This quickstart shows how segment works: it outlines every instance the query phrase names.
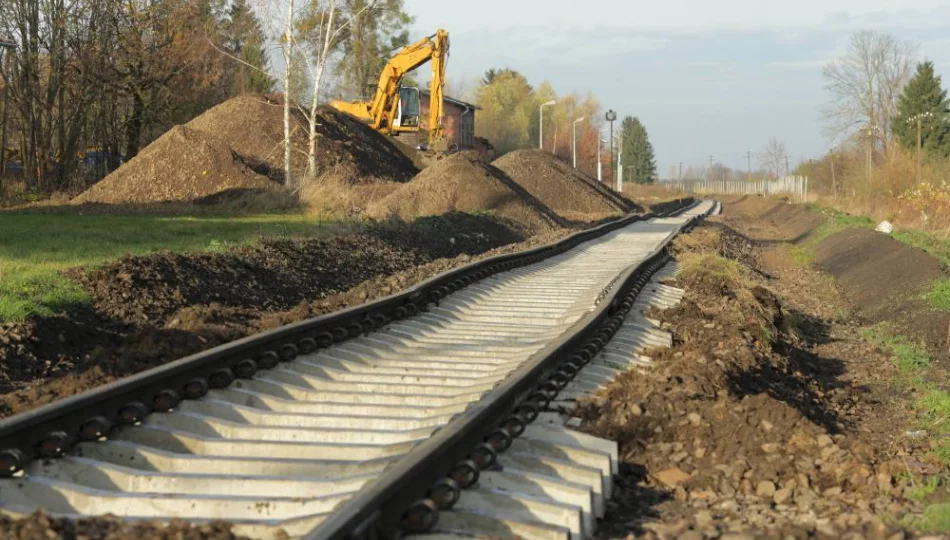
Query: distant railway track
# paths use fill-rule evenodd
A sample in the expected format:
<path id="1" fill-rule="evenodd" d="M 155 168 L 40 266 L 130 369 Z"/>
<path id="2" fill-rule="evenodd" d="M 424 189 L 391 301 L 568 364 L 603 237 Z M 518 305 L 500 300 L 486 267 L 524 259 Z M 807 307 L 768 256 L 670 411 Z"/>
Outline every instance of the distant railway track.
<path id="1" fill-rule="evenodd" d="M 281 530 L 296 538 L 370 538 L 379 533 L 427 533 L 430 539 L 458 534 L 557 538 L 589 536 L 609 494 L 618 459 L 614 445 L 579 433 L 532 423 L 566 387 L 575 394 L 586 382 L 624 369 L 622 359 L 592 367 L 602 350 L 620 330 L 641 289 L 668 259 L 667 246 L 673 237 L 716 208 L 715 203 L 681 201 L 667 214 L 630 217 L 574 235 L 551 246 L 479 261 L 382 300 L 242 339 L 0 422 L 0 510 L 18 516 L 42 507 L 52 514 L 74 517 L 111 513 L 129 519 L 166 520 L 176 517 L 198 522 L 220 519 L 234 522 L 241 534 L 266 538 Z M 633 340 L 649 343 L 650 331 L 635 326 Z"/>

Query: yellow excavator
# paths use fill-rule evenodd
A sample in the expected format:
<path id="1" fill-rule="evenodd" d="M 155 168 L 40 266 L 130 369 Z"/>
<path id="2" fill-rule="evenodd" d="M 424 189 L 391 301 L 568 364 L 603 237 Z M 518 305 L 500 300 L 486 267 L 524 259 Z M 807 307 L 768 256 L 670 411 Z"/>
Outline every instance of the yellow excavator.
<path id="1" fill-rule="evenodd" d="M 425 129 L 422 124 L 420 92 L 418 88 L 400 86 L 405 75 L 431 60 L 432 73 L 430 85 L 430 98 L 427 149 L 434 152 L 444 152 L 447 147 L 443 122 L 443 92 L 449 45 L 448 31 L 440 29 L 435 33 L 405 47 L 389 60 L 383 69 L 372 102 L 358 101 L 353 102 L 331 101 L 330 106 L 361 119 L 379 132 L 390 135 L 397 135 L 401 133 L 420 132 Z"/>

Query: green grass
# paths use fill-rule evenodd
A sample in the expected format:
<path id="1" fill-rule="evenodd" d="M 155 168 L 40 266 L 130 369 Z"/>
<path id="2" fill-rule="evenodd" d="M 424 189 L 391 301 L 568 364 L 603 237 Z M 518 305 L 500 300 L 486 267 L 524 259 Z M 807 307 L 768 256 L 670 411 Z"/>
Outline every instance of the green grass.
<path id="1" fill-rule="evenodd" d="M 804 265 L 810 264 L 814 261 L 816 248 L 826 239 L 832 235 L 841 231 L 852 228 L 873 228 L 874 224 L 871 220 L 862 216 L 854 216 L 828 209 L 822 209 L 812 205 L 808 206 L 830 216 L 830 219 L 811 232 L 797 244 L 792 246 L 790 252 L 794 260 L 799 264 Z"/>
<path id="2" fill-rule="evenodd" d="M 931 365 L 931 358 L 925 347 L 909 340 L 904 336 L 892 334 L 887 326 L 880 325 L 874 327 L 862 329 L 860 333 L 866 339 L 882 346 L 891 353 L 894 363 L 902 376 L 909 377 L 916 376 Z"/>
<path id="3" fill-rule="evenodd" d="M 924 297 L 930 306 L 936 309 L 944 311 L 950 311 L 950 278 L 940 278 L 935 281 L 927 292 Z"/>
<path id="4" fill-rule="evenodd" d="M 946 264 L 950 264 L 950 240 L 939 238 L 930 233 L 923 231 L 910 229 L 908 230 L 897 230 L 891 235 L 897 240 L 905 244 L 922 250 Z"/>
<path id="5" fill-rule="evenodd" d="M 908 521 L 906 525 L 921 532 L 940 533 L 950 531 L 950 503 L 940 503 L 928 506 L 924 511 L 922 515 Z"/>
<path id="6" fill-rule="evenodd" d="M 917 396 L 914 405 L 919 414 L 918 428 L 936 435 L 938 443 L 932 454 L 943 463 L 945 473 L 922 479 L 910 474 L 906 480 L 910 485 L 906 493 L 908 497 L 926 505 L 923 513 L 906 519 L 905 526 L 923 532 L 950 533 L 950 504 L 942 502 L 927 504 L 928 499 L 939 491 L 944 501 L 948 485 L 947 470 L 950 466 L 950 441 L 945 437 L 950 431 L 950 393 L 933 380 L 933 370 L 929 370 L 931 361 L 926 349 L 899 335 L 892 334 L 885 325 L 864 329 L 861 333 L 864 338 L 882 345 L 889 349 L 900 374 L 896 382 L 901 385 L 916 389 Z"/>
<path id="7" fill-rule="evenodd" d="M 902 479 L 912 484 L 905 492 L 908 498 L 918 502 L 924 502 L 932 495 L 936 493 L 941 486 L 945 483 L 941 476 L 931 476 L 924 482 L 920 482 L 914 475 L 908 474 L 903 474 Z"/>
<path id="8" fill-rule="evenodd" d="M 0 214 L 0 321 L 21 321 L 31 316 L 53 314 L 89 300 L 77 283 L 60 274 L 65 269 L 78 266 L 94 266 L 126 254 L 139 254 L 164 250 L 176 251 L 223 250 L 232 245 L 250 243 L 263 236 L 315 236 L 339 230 L 337 225 L 313 220 L 303 215 L 214 216 L 106 215 L 69 213 L 32 213 L 10 212 Z"/>

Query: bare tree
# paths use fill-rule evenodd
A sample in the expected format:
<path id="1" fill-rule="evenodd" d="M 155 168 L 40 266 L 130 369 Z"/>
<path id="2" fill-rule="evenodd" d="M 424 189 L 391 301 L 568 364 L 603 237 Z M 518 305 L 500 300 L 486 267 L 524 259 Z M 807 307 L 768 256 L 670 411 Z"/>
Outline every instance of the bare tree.
<path id="1" fill-rule="evenodd" d="M 781 177 L 787 169 L 788 155 L 784 143 L 773 137 L 769 142 L 765 149 L 759 155 L 759 159 L 760 167 L 767 171 L 768 175 L 774 178 Z"/>
<path id="2" fill-rule="evenodd" d="M 899 40 L 889 34 L 872 31 L 862 31 L 853 35 L 846 54 L 822 68 L 826 88 L 832 95 L 825 113 L 829 135 L 836 136 L 862 129 L 874 133 L 874 137 L 885 149 L 891 140 L 890 123 L 896 112 L 897 101 L 905 85 L 913 74 L 916 44 Z"/>
<path id="3" fill-rule="evenodd" d="M 284 140 L 284 166 L 285 186 L 293 188 L 292 159 L 291 104 L 290 87 L 292 72 L 292 60 L 294 56 L 294 0 L 288 0 L 287 16 L 282 49 L 284 61 L 284 93 L 283 116 Z"/>

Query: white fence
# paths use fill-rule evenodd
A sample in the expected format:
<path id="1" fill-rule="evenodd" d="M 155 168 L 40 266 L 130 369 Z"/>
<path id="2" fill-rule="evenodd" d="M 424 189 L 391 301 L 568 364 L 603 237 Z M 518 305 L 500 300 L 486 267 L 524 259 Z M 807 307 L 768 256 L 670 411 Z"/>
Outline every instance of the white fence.
<path id="1" fill-rule="evenodd" d="M 755 181 L 733 180 L 680 180 L 659 182 L 657 185 L 671 189 L 677 189 L 691 193 L 704 194 L 712 193 L 717 194 L 788 194 L 802 201 L 807 201 L 808 191 L 808 176 L 787 176 L 772 180 Z"/>

